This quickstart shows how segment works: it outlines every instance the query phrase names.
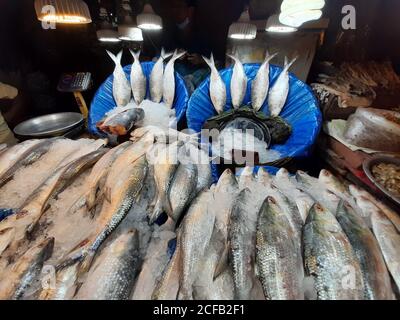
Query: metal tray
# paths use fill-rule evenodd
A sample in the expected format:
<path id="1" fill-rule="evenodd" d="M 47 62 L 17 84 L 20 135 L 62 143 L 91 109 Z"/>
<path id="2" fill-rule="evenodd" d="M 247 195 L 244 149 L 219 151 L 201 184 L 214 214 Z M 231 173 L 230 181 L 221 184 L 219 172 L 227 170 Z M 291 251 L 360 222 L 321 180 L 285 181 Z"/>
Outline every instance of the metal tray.
<path id="1" fill-rule="evenodd" d="M 400 166 L 400 158 L 398 158 L 391 156 L 379 155 L 366 160 L 363 163 L 363 169 L 365 173 L 371 182 L 378 188 L 387 196 L 395 202 L 400 205 L 400 198 L 396 196 L 383 187 L 383 186 L 376 181 L 372 173 L 372 167 L 380 163 L 385 163 L 394 164 Z"/>
<path id="2" fill-rule="evenodd" d="M 59 113 L 51 114 L 30 119 L 21 123 L 14 128 L 14 132 L 17 136 L 24 137 L 46 137 L 59 136 L 64 134 L 74 128 L 80 125 L 85 121 L 83 117 L 80 113 L 68 112 L 63 113 Z"/>

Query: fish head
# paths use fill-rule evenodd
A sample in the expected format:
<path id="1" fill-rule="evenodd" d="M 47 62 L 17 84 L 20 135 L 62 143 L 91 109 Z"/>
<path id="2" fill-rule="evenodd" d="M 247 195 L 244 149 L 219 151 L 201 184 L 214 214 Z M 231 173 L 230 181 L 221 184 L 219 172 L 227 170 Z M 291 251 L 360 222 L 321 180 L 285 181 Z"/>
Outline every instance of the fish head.
<path id="1" fill-rule="evenodd" d="M 219 179 L 217 185 L 215 189 L 216 192 L 220 192 L 227 193 L 232 191 L 232 189 L 238 189 L 238 183 L 235 176 L 231 170 L 227 168 L 223 173 Z"/>

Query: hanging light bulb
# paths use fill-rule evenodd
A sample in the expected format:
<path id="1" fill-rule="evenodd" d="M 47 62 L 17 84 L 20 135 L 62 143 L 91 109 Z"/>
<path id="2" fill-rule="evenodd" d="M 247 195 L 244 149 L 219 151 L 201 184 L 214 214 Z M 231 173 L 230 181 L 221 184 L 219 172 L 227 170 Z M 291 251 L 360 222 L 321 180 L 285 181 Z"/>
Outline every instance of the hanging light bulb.
<path id="1" fill-rule="evenodd" d="M 118 25 L 118 35 L 120 40 L 129 41 L 134 41 L 141 42 L 143 41 L 143 37 L 142 30 L 139 28 L 137 26 L 134 22 L 132 16 L 132 9 L 130 5 L 129 0 L 124 0 L 122 3 L 122 8 L 124 12 L 122 19 L 121 24 Z"/>
<path id="2" fill-rule="evenodd" d="M 99 16 L 100 23 L 100 26 L 96 33 L 97 35 L 98 40 L 102 42 L 120 42 L 119 36 L 117 31 L 113 26 L 112 22 L 109 21 L 109 18 L 107 10 L 101 6 Z"/>
<path id="3" fill-rule="evenodd" d="M 232 23 L 229 29 L 228 33 L 228 37 L 233 39 L 237 39 L 250 40 L 255 39 L 257 34 L 257 26 L 253 24 L 250 23 L 250 17 L 248 8 L 246 8 L 244 12 L 241 15 L 238 21 L 234 23 Z"/>
<path id="4" fill-rule="evenodd" d="M 294 27 L 299 27 L 306 22 L 320 19 L 322 16 L 322 10 L 325 5 L 325 0 L 284 0 L 281 6 L 281 14 L 279 15 L 279 19 L 281 23 Z"/>
<path id="5" fill-rule="evenodd" d="M 149 30 L 158 30 L 162 29 L 162 19 L 159 15 L 155 14 L 155 13 L 151 5 L 152 4 L 147 3 L 144 7 L 143 12 L 137 16 L 137 24 L 140 29 Z"/>
<path id="6" fill-rule="evenodd" d="M 84 1 L 80 0 L 35 0 L 34 4 L 37 17 L 39 21 L 54 23 L 77 24 L 87 24 L 92 22 L 88 6 Z M 49 6 L 54 7 L 54 12 L 50 13 L 45 9 Z"/>
<path id="7" fill-rule="evenodd" d="M 276 13 L 275 15 L 270 16 L 267 22 L 266 29 L 264 29 L 268 32 L 275 33 L 289 33 L 296 32 L 298 29 L 295 27 L 290 26 L 283 24 L 279 21 L 279 17 Z"/>

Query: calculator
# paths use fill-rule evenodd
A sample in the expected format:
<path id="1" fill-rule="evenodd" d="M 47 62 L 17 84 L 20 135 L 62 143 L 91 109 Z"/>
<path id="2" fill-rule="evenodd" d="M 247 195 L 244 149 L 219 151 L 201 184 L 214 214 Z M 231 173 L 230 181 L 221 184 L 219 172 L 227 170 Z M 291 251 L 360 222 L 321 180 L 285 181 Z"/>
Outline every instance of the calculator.
<path id="1" fill-rule="evenodd" d="M 61 76 L 57 89 L 62 92 L 80 92 L 85 91 L 89 89 L 91 85 L 91 73 L 87 72 L 80 72 L 78 73 L 65 73 Z"/>

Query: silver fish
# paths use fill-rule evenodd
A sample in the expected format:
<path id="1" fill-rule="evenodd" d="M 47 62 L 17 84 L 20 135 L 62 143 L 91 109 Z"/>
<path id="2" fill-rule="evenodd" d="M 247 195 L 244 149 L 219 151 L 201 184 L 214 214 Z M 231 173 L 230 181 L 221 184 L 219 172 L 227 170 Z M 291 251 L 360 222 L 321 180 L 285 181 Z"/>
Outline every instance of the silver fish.
<path id="1" fill-rule="evenodd" d="M 142 67 L 139 59 L 140 55 L 140 51 L 134 53 L 131 49 L 130 51 L 131 54 L 134 59 L 131 70 L 131 77 L 130 77 L 133 96 L 133 98 L 137 105 L 140 105 L 143 100 L 145 99 L 146 93 L 146 89 L 147 81 L 142 69 Z"/>
<path id="2" fill-rule="evenodd" d="M 269 300 L 304 300 L 303 285 L 303 280 L 304 276 L 302 254 L 297 238 L 285 214 L 273 197 L 267 197 L 261 209 L 257 226 L 256 245 L 256 261 L 258 269 L 258 276 L 262 284 L 265 298 Z"/>
<path id="3" fill-rule="evenodd" d="M 235 66 L 234 64 L 230 87 L 231 89 L 232 104 L 234 109 L 237 109 L 241 107 L 246 93 L 248 80 L 243 66 L 241 62 L 237 56 L 228 55 L 231 59 L 235 61 Z"/>
<path id="4" fill-rule="evenodd" d="M 219 73 L 215 66 L 213 54 L 211 54 L 210 60 L 203 56 L 204 60 L 211 69 L 210 82 L 210 88 L 209 88 L 211 100 L 217 113 L 219 114 L 223 113 L 226 103 L 226 87 L 224 82 L 223 82 Z"/>
<path id="5" fill-rule="evenodd" d="M 173 106 L 175 95 L 175 76 L 174 65 L 176 60 L 180 58 L 187 53 L 185 52 L 178 53 L 176 50 L 172 57 L 165 67 L 163 78 L 163 100 L 167 107 L 172 108 Z"/>
<path id="6" fill-rule="evenodd" d="M 271 185 L 272 181 L 272 177 L 269 173 L 265 168 L 260 168 L 257 173 L 257 182 L 261 184 L 262 185 L 267 186 Z"/>
<path id="7" fill-rule="evenodd" d="M 235 294 L 235 299 L 242 300 L 250 299 L 251 295 L 251 291 L 255 281 L 255 273 L 254 269 L 255 261 L 255 237 L 258 212 L 251 208 L 253 204 L 250 190 L 246 188 L 240 192 L 237 198 L 231 214 L 229 228 L 230 258 L 231 267 L 233 271 Z"/>
<path id="8" fill-rule="evenodd" d="M 164 64 L 164 60 L 169 58 L 172 54 L 173 53 L 165 53 L 164 48 L 162 48 L 161 54 L 159 58 L 156 63 L 155 63 L 150 76 L 150 90 L 151 100 L 156 103 L 160 103 L 162 99 L 163 95 L 163 86 Z"/>
<path id="9" fill-rule="evenodd" d="M 113 77 L 114 75 L 113 84 L 113 96 L 116 103 L 117 107 L 124 107 L 130 102 L 131 98 L 131 86 L 121 65 L 121 60 L 123 52 L 122 49 L 116 56 L 107 50 L 107 52 L 116 65 L 114 70 Z"/>
<path id="10" fill-rule="evenodd" d="M 203 191 L 193 202 L 186 215 L 182 224 L 181 244 L 182 252 L 181 256 L 182 272 L 180 279 L 179 292 L 178 299 L 190 300 L 193 298 L 192 286 L 201 267 L 201 263 L 212 234 L 215 218 L 214 211 L 209 209 L 209 202 L 212 195 L 210 191 Z"/>
<path id="11" fill-rule="evenodd" d="M 197 170 L 197 166 L 191 163 L 185 164 L 181 163 L 178 167 L 172 180 L 170 188 L 168 192 L 168 196 L 172 211 L 166 213 L 176 222 L 177 222 L 184 210 L 188 205 L 193 197 L 194 193 L 196 192 L 197 178 L 198 177 Z"/>
<path id="12" fill-rule="evenodd" d="M 17 261 L 13 267 L 12 272 L 9 273 L 7 277 L 2 280 L 0 287 L 0 300 L 11 299 L 21 299 L 40 274 L 44 263 L 52 254 L 54 243 L 54 238 L 48 238 L 38 245 L 31 248 Z"/>
<path id="13" fill-rule="evenodd" d="M 289 173 L 286 169 L 280 169 L 277 173 L 273 180 L 272 184 L 278 188 L 286 197 L 292 199 L 296 204 L 304 224 L 311 208 L 315 202 L 308 194 L 301 190 L 297 188 L 290 178 Z"/>
<path id="14" fill-rule="evenodd" d="M 397 291 L 400 292 L 400 234 L 386 215 L 380 210 L 376 210 L 376 211 L 372 213 L 371 219 L 372 225 L 372 229 L 378 242 L 383 255 L 387 266 L 392 276 L 397 287 Z"/>
<path id="15" fill-rule="evenodd" d="M 361 268 L 349 240 L 343 231 L 333 214 L 316 203 L 312 208 L 307 218 L 303 236 L 306 275 L 314 277 L 314 288 L 317 294 L 318 300 L 358 300 L 363 299 L 364 295 Z"/>
<path id="16" fill-rule="evenodd" d="M 145 114 L 144 110 L 140 108 L 136 108 L 132 107 L 127 110 L 122 112 L 118 112 L 108 117 L 101 121 L 96 124 L 97 128 L 104 132 L 112 135 L 123 136 L 127 134 L 134 126 L 137 123 L 144 119 Z"/>
<path id="17" fill-rule="evenodd" d="M 271 116 L 279 116 L 285 105 L 289 92 L 289 75 L 288 71 L 292 65 L 297 59 L 296 58 L 290 62 L 285 57 L 285 65 L 281 73 L 273 85 L 269 93 L 268 98 L 268 104 Z"/>
<path id="18" fill-rule="evenodd" d="M 154 177 L 157 193 L 153 207 L 149 212 L 149 222 L 154 223 L 164 210 L 168 212 L 172 212 L 171 206 L 169 202 L 168 191 L 171 185 L 172 180 L 176 170 L 179 164 L 179 157 L 178 152 L 180 147 L 180 143 L 178 141 L 170 145 L 161 148 L 159 153 L 154 161 Z"/>
<path id="19" fill-rule="evenodd" d="M 135 229 L 130 231 L 119 236 L 100 252 L 89 271 L 86 279 L 75 297 L 76 300 L 127 300 L 133 287 L 135 278 L 139 265 L 139 244 L 138 233 Z"/>
<path id="20" fill-rule="evenodd" d="M 51 138 L 53 139 L 38 140 L 32 143 L 31 147 L 27 149 L 23 148 L 19 151 L 26 150 L 20 154 L 19 159 L 10 167 L 5 171 L 0 174 L 0 188 L 8 181 L 13 177 L 15 172 L 22 167 L 29 165 L 35 162 L 41 158 L 44 154 L 48 152 L 53 143 L 60 138 Z M 18 151 L 13 155 L 18 155 Z"/>
<path id="21" fill-rule="evenodd" d="M 252 83 L 251 92 L 252 105 L 254 110 L 258 111 L 261 109 L 268 95 L 269 87 L 269 79 L 270 67 L 269 62 L 278 54 L 269 55 L 267 51 L 264 61 L 261 65 L 257 73 L 257 74 Z"/>
<path id="22" fill-rule="evenodd" d="M 393 299 L 393 294 L 390 277 L 383 257 L 377 241 L 373 234 L 363 220 L 348 203 L 343 202 L 338 206 L 337 218 L 341 226 L 349 239 L 360 264 L 362 270 L 364 289 L 364 298 L 368 300 L 389 300 Z"/>

